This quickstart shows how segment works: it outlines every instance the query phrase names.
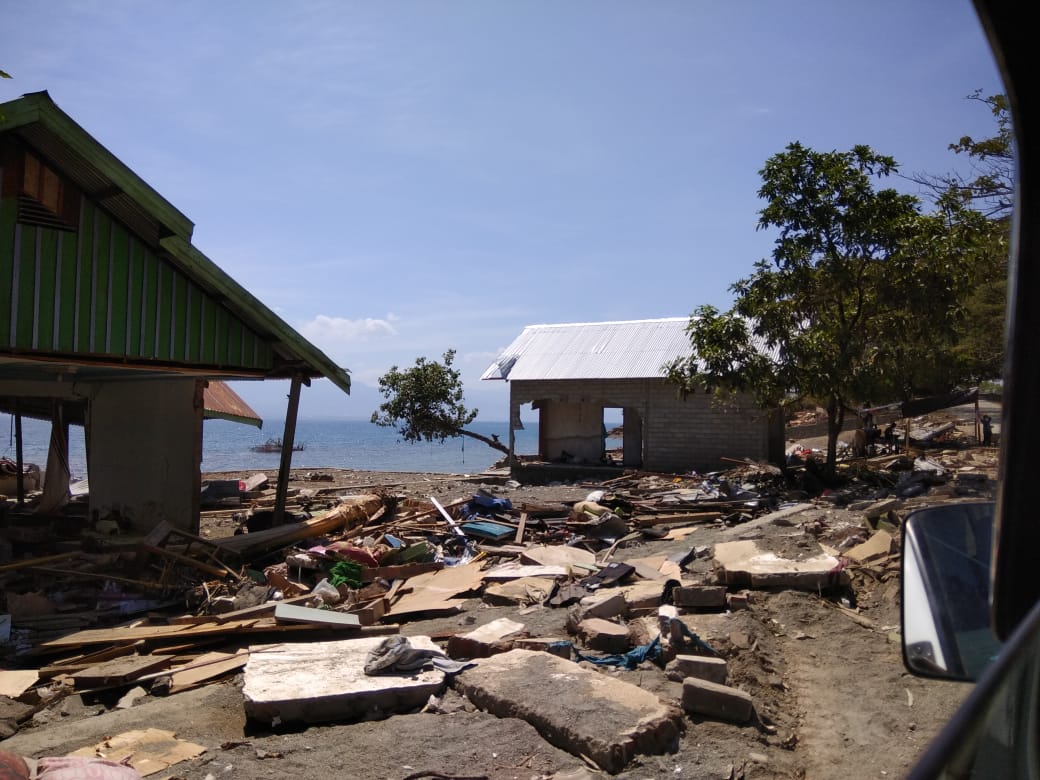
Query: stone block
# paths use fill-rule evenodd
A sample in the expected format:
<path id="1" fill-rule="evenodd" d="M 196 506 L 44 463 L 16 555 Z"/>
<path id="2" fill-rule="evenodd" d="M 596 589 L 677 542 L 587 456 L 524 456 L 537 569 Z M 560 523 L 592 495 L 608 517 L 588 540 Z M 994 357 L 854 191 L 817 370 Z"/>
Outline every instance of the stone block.
<path id="1" fill-rule="evenodd" d="M 685 655 L 678 655 L 666 666 L 666 673 L 669 679 L 680 681 L 690 677 L 711 682 L 722 685 L 726 684 L 728 667 L 725 659 L 705 656 Z"/>
<path id="2" fill-rule="evenodd" d="M 867 541 L 853 547 L 845 552 L 845 556 L 854 561 L 860 563 L 891 554 L 894 548 L 895 541 L 892 535 L 883 530 L 879 530 L 870 537 Z"/>
<path id="3" fill-rule="evenodd" d="M 726 598 L 727 608 L 732 611 L 746 610 L 750 608 L 751 595 L 745 591 L 740 593 L 727 593 Z"/>
<path id="4" fill-rule="evenodd" d="M 454 677 L 453 686 L 477 706 L 501 718 L 520 718 L 529 722 L 548 742 L 579 757 L 586 756 L 607 772 L 617 774 L 638 754 L 660 754 L 675 749 L 684 724 L 680 710 L 647 690 L 612 676 L 545 653 L 516 649 L 482 661 Z"/>
<path id="5" fill-rule="evenodd" d="M 726 607 L 726 588 L 718 586 L 691 585 L 672 589 L 672 602 L 679 607 L 691 608 L 720 609 Z"/>
<path id="6" fill-rule="evenodd" d="M 747 723 L 754 715 L 754 706 L 750 695 L 741 690 L 724 685 L 692 677 L 683 680 L 682 706 L 688 713 L 705 716 L 709 718 L 739 723 Z"/>
<path id="7" fill-rule="evenodd" d="M 663 583 L 658 581 L 647 581 L 628 586 L 623 586 L 620 590 L 626 600 L 627 608 L 626 614 L 631 615 L 644 614 L 655 611 L 661 605 L 663 589 Z"/>
<path id="8" fill-rule="evenodd" d="M 597 593 L 581 599 L 579 603 L 581 619 L 596 618 L 609 619 L 626 615 L 628 606 L 624 593 L 618 590 L 612 590 L 608 592 Z"/>
<path id="9" fill-rule="evenodd" d="M 902 501 L 897 498 L 890 498 L 877 501 L 872 504 L 863 511 L 868 520 L 876 520 L 886 515 L 891 511 L 897 511 L 902 505 Z"/>
<path id="10" fill-rule="evenodd" d="M 629 632 L 628 628 L 613 622 L 599 618 L 588 618 L 579 624 L 579 634 L 586 648 L 608 653 L 625 653 L 629 648 Z"/>
<path id="11" fill-rule="evenodd" d="M 447 644 L 446 652 L 452 659 L 464 659 L 483 658 L 512 649 L 516 638 L 524 629 L 524 625 L 506 618 L 499 618 L 467 633 L 450 637 Z"/>

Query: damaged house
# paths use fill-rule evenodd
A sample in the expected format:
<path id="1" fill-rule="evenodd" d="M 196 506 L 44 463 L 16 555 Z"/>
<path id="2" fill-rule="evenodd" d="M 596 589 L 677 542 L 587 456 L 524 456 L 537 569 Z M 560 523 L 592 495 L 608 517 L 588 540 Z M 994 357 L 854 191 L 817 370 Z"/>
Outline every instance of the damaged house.
<path id="1" fill-rule="evenodd" d="M 290 385 L 279 487 L 285 488 L 301 386 L 324 376 L 349 393 L 350 376 L 226 274 L 192 244 L 193 223 L 63 112 L 43 91 L 0 105 L 0 290 L 0 411 L 53 421 L 44 498 L 45 509 L 58 510 L 68 492 L 67 464 L 61 481 L 63 453 L 67 453 L 69 423 L 85 426 L 90 517 L 118 516 L 142 532 L 164 523 L 187 532 L 198 532 L 203 415 L 249 420 L 255 416 L 217 380 L 288 378 Z"/>
<path id="2" fill-rule="evenodd" d="M 686 331 L 688 317 L 631 321 L 527 326 L 482 375 L 483 380 L 507 380 L 510 388 L 510 458 L 514 473 L 526 480 L 561 477 L 556 472 L 601 474 L 616 466 L 666 472 L 715 470 L 726 467 L 723 458 L 783 461 L 783 425 L 781 415 L 757 409 L 750 398 L 738 398 L 721 407 L 707 389 L 682 398 L 675 385 L 667 381 L 664 367 L 674 359 L 687 357 L 692 349 Z M 521 409 L 526 403 L 538 412 L 539 436 L 538 464 L 520 463 L 514 455 L 515 431 L 522 426 Z M 608 420 L 621 411 L 623 436 L 620 464 L 606 452 Z"/>

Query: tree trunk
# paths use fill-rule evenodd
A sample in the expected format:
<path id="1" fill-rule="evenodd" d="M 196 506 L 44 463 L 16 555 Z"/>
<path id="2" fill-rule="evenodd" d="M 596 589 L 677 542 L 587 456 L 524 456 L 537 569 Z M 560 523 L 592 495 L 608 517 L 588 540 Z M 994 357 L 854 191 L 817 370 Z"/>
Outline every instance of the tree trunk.
<path id="1" fill-rule="evenodd" d="M 457 434 L 466 436 L 478 440 L 495 449 L 507 455 L 509 454 L 509 447 L 497 440 L 480 434 L 462 429 L 457 429 Z"/>
<path id="2" fill-rule="evenodd" d="M 827 410 L 827 451 L 824 471 L 827 478 L 834 478 L 836 471 L 837 444 L 839 435 L 842 430 L 844 422 L 844 405 L 836 398 L 832 396 L 828 399 Z"/>

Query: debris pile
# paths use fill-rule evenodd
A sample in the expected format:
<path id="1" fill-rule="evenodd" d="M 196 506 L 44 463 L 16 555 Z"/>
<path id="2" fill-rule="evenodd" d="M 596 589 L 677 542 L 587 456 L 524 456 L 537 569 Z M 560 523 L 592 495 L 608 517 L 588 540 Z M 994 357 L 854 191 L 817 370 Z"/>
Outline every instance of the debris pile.
<path id="1" fill-rule="evenodd" d="M 749 625 L 759 591 L 807 591 L 863 628 L 882 630 L 858 612 L 857 597 L 897 594 L 899 523 L 915 500 L 984 495 L 990 488 L 996 455 L 988 450 L 953 448 L 879 455 L 843 462 L 832 485 L 810 491 L 820 473 L 805 455 L 786 469 L 743 460 L 714 475 L 634 473 L 586 487 L 583 500 L 560 502 L 509 498 L 516 483 L 478 488 L 452 498 L 361 491 L 347 496 L 303 491 L 285 523 L 254 520 L 269 507 L 264 480 L 243 479 L 236 508 L 236 534 L 204 538 L 162 525 L 143 536 L 89 530 L 72 542 L 50 543 L 47 555 L 14 525 L 3 530 L 12 552 L 0 569 L 6 611 L 0 621 L 7 668 L 0 675 L 0 733 L 9 734 L 67 694 L 111 693 L 127 708 L 143 696 L 166 696 L 241 673 L 245 714 L 266 729 L 377 717 L 423 709 L 449 688 L 496 715 L 525 718 L 548 741 L 610 772 L 620 771 L 636 754 L 666 752 L 686 729 L 686 717 L 749 725 L 778 745 L 791 737 L 777 734 L 775 700 L 784 687 L 770 683 L 768 696 L 745 682 L 772 674 Z M 669 698 L 618 675 L 638 669 L 681 687 Z M 426 633 L 413 632 L 409 625 L 465 612 L 474 619 Z"/>

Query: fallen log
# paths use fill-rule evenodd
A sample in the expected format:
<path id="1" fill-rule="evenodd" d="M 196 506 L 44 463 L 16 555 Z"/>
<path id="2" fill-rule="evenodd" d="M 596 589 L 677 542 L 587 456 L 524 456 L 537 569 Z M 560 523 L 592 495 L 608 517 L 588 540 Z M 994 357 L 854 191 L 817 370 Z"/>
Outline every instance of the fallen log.
<path id="1" fill-rule="evenodd" d="M 373 494 L 364 494 L 344 498 L 342 502 L 326 513 L 302 522 L 291 523 L 260 531 L 214 540 L 215 545 L 225 551 L 247 558 L 306 539 L 324 535 L 343 529 L 350 529 L 366 524 L 384 508 L 383 497 Z"/>

